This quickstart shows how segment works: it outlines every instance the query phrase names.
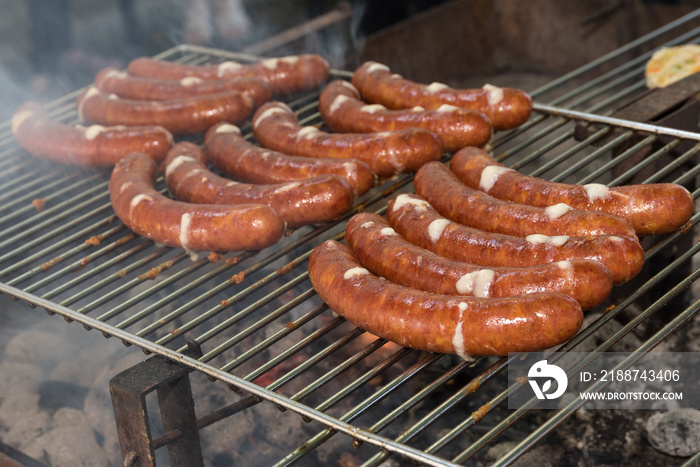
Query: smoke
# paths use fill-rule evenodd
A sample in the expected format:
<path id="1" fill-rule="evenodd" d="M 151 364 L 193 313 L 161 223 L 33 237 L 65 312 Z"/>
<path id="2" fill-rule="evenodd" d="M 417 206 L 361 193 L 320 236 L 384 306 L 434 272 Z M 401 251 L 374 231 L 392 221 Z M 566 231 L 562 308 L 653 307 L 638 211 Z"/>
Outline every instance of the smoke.
<path id="1" fill-rule="evenodd" d="M 60 464 L 51 454 L 71 445 L 74 458 L 87 451 L 106 458 L 91 457 L 84 465 L 119 465 L 120 458 L 115 439 L 115 425 L 107 390 L 108 378 L 144 358 L 135 348 L 126 349 L 114 339 L 106 340 L 95 331 L 89 333 L 76 324 L 68 325 L 56 316 L 50 317 L 39 310 L 28 310 L 26 304 L 11 302 L 7 296 L 0 296 L 0 349 L 4 350 L 0 363 L 6 376 L 0 385 L 0 432 L 5 442 L 42 461 Z M 20 104 L 30 100 L 46 104 L 91 83 L 98 70 L 106 66 L 124 67 L 131 58 L 156 54 L 182 42 L 187 0 L 160 0 L 148 2 L 125 0 L 109 2 L 29 0 L 6 2 L 0 20 L 0 119 L 6 123 Z M 309 11 L 297 11 L 280 22 L 271 9 L 283 9 L 281 4 L 260 0 L 245 3 L 250 8 L 251 34 L 244 40 L 220 42 L 215 38 L 205 45 L 222 46 L 231 50 L 247 41 L 252 42 L 309 19 Z M 362 42 L 360 19 L 364 15 L 365 3 L 359 2 L 354 5 L 349 43 L 340 28 L 317 33 L 305 42 L 303 52 L 320 52 L 340 68 L 349 47 L 357 48 Z M 32 8 L 67 8 L 60 24 L 42 23 L 46 15 Z M 292 7 L 284 1 L 284 9 Z M 68 465 L 71 459 L 61 459 Z M 7 134 L 5 125 L 1 131 Z"/>
<path id="2" fill-rule="evenodd" d="M 27 22 L 27 13 L 24 2 L 6 2 L 3 13 L 0 17 L 0 121 L 4 122 L 8 119 L 15 107 L 32 96 L 27 83 L 30 76 L 30 65 L 27 60 L 29 52 L 29 31 L 25 26 Z"/>
<path id="3" fill-rule="evenodd" d="M 32 99 L 34 94 L 27 86 L 20 83 L 17 78 L 9 74 L 5 66 L 0 65 L 0 121 L 4 122 L 10 119 L 13 111 L 18 106 L 23 102 Z"/>

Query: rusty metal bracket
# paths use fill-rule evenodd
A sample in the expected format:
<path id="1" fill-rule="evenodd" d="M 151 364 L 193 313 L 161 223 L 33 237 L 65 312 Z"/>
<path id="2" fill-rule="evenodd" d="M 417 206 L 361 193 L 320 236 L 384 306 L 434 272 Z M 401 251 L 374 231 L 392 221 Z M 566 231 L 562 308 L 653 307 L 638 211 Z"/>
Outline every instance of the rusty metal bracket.
<path id="1" fill-rule="evenodd" d="M 120 373 L 111 379 L 109 385 L 121 451 L 125 466 L 155 467 L 155 452 L 146 404 L 146 396 L 155 390 L 157 394 L 163 428 L 166 433 L 177 429 L 182 435 L 167 446 L 171 466 L 188 467 L 203 466 L 203 459 L 188 371 L 182 366 L 161 356 L 154 356 Z"/>

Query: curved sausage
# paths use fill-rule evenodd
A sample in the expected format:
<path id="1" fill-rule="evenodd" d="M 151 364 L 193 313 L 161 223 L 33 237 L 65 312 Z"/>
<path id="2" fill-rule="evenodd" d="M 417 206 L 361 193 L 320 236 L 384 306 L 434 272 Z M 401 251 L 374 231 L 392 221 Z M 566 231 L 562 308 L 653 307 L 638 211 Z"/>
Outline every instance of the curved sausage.
<path id="1" fill-rule="evenodd" d="M 108 67 L 99 71 L 94 80 L 94 85 L 102 92 L 108 94 L 114 94 L 122 98 L 138 100 L 165 100 L 178 99 L 233 90 L 247 92 L 253 101 L 253 106 L 257 107 L 270 100 L 272 96 L 272 91 L 266 83 L 258 78 L 248 77 L 207 81 L 194 77 L 190 77 L 177 80 L 170 80 L 133 76 L 126 72 L 115 67 Z"/>
<path id="2" fill-rule="evenodd" d="M 172 80 L 179 80 L 190 77 L 195 77 L 205 80 L 217 80 L 238 77 L 254 77 L 265 81 L 270 87 L 275 95 L 285 95 L 319 87 L 327 80 L 330 73 L 330 66 L 327 60 L 318 54 L 302 54 L 266 59 L 254 63 L 242 64 L 231 61 L 210 65 L 191 65 L 143 57 L 132 60 L 128 65 L 127 70 L 131 75 Z"/>
<path id="3" fill-rule="evenodd" d="M 644 266 L 645 254 L 639 242 L 629 237 L 599 235 L 582 237 L 532 235 L 524 237 L 485 232 L 449 220 L 442 216 L 427 202 L 418 195 L 402 194 L 389 202 L 386 216 L 393 228 L 410 242 L 447 258 L 489 267 L 526 267 L 560 261 L 587 259 L 600 262 L 610 271 L 614 285 L 625 282 L 636 276 Z"/>
<path id="4" fill-rule="evenodd" d="M 391 110 L 380 104 L 369 105 L 361 100 L 359 91 L 349 82 L 344 80 L 336 80 L 329 83 L 323 90 L 319 98 L 319 110 L 326 124 L 336 132 L 351 133 L 366 133 L 397 130 L 415 127 L 427 129 L 439 136 L 446 151 L 454 152 L 466 146 L 482 146 L 491 139 L 492 127 L 490 120 L 480 112 L 448 105 L 443 105 L 433 110 L 428 110 L 418 107 L 408 110 Z"/>
<path id="5" fill-rule="evenodd" d="M 477 89 L 460 89 L 452 88 L 442 83 L 435 82 L 428 85 L 412 81 L 392 72 L 386 65 L 375 62 L 364 62 L 353 74 L 352 83 L 359 91 L 364 101 L 382 104 L 393 109 L 405 109 L 419 106 L 428 109 L 435 109 L 445 104 L 476 110 L 485 114 L 491 120 L 494 130 L 503 130 L 517 127 L 528 119 L 532 110 L 532 100 L 528 94 L 520 90 L 509 88 L 502 88 L 487 84 Z"/>
<path id="6" fill-rule="evenodd" d="M 375 175 L 367 164 L 356 159 L 311 158 L 299 156 L 291 156 L 257 146 L 249 142 L 243 137 L 239 128 L 232 124 L 221 123 L 215 125 L 206 132 L 204 146 L 210 162 L 226 175 L 242 181 L 261 184 L 279 183 L 302 180 L 323 175 L 336 175 L 346 180 L 352 188 L 355 198 L 363 195 L 374 185 Z"/>
<path id="7" fill-rule="evenodd" d="M 19 106 L 13 115 L 11 125 L 14 136 L 20 146 L 36 157 L 62 163 L 93 166 L 112 166 L 122 157 L 130 152 L 139 151 L 147 154 L 158 161 L 162 160 L 173 143 L 173 137 L 166 129 L 158 126 L 143 126 L 127 127 L 123 126 L 109 127 L 94 125 L 89 127 L 71 126 L 50 120 L 40 103 L 28 102 Z"/>
<path id="8" fill-rule="evenodd" d="M 354 198 L 349 184 L 340 177 L 328 175 L 306 180 L 270 185 L 256 185 L 236 182 L 219 176 L 207 168 L 207 157 L 203 149 L 194 143 L 184 141 L 175 144 L 166 156 L 164 164 L 165 180 L 171 193 L 179 200 L 202 204 L 224 204 L 229 205 L 258 203 L 268 205 L 285 218 L 289 227 L 299 227 L 306 224 L 330 222 L 345 214 L 353 205 Z"/>
<path id="9" fill-rule="evenodd" d="M 487 267 L 451 260 L 414 245 L 393 230 L 385 218 L 373 213 L 365 212 L 357 214 L 350 219 L 346 227 L 345 241 L 361 263 L 372 273 L 404 286 L 447 295 L 460 295 L 490 298 L 522 295 L 539 292 L 562 292 L 574 298 L 585 311 L 605 301 L 612 288 L 612 276 L 601 262 L 590 260 L 566 260 L 528 267 Z"/>
<path id="10" fill-rule="evenodd" d="M 253 110 L 253 101 L 247 94 L 236 90 L 181 99 L 158 101 L 146 101 L 120 98 L 102 93 L 92 86 L 78 98 L 78 112 L 81 120 L 106 125 L 161 125 L 175 135 L 203 133 L 211 126 L 222 121 L 240 123 L 250 116 Z"/>
<path id="11" fill-rule="evenodd" d="M 338 133 L 328 133 L 311 126 L 303 126 L 299 124 L 295 115 L 291 108 L 282 102 L 267 102 L 256 111 L 253 118 L 253 131 L 256 138 L 263 146 L 286 154 L 310 157 L 354 159 L 358 159 L 368 164 L 379 177 L 387 177 L 402 173 L 412 173 L 427 162 L 439 160 L 443 154 L 442 144 L 438 136 L 427 130 L 415 128 L 386 132 L 362 134 Z"/>
<path id="12" fill-rule="evenodd" d="M 465 358 L 476 355 L 489 355 L 502 356 L 512 352 L 540 351 L 565 342 L 577 332 L 582 324 L 583 314 L 578 303 L 567 295 L 555 292 L 530 294 L 518 297 L 480 298 L 436 294 L 398 285 L 372 274 L 360 264 L 347 246 L 329 239 L 314 249 L 309 260 L 309 276 L 313 287 L 330 308 L 357 326 L 371 333 L 406 347 L 433 352 L 456 354 Z"/>
<path id="13" fill-rule="evenodd" d="M 690 219 L 694 211 L 694 202 L 691 193 L 679 184 L 663 183 L 609 187 L 596 183 L 578 185 L 550 182 L 539 178 L 523 175 L 497 162 L 486 152 L 478 148 L 464 148 L 455 155 L 450 164 L 452 170 L 461 181 L 472 188 L 484 191 L 493 197 L 513 202 L 542 207 L 563 203 L 576 209 L 605 212 L 621 217 L 629 221 L 637 235 L 652 235 L 672 232 L 681 227 Z"/>
<path id="14" fill-rule="evenodd" d="M 605 213 L 576 210 L 563 204 L 558 204 L 545 208 L 513 203 L 494 198 L 481 191 L 472 189 L 460 181 L 450 169 L 439 162 L 425 164 L 415 176 L 414 183 L 416 193 L 423 197 L 443 216 L 467 226 L 487 231 L 523 237 L 532 234 L 577 236 L 612 235 L 636 237 L 632 227 L 625 219 Z"/>
<path id="15" fill-rule="evenodd" d="M 153 186 L 157 171 L 156 161 L 144 154 L 136 152 L 127 155 L 116 164 L 112 173 L 109 186 L 111 203 L 118 218 L 135 233 L 168 246 L 183 248 L 190 251 L 209 251 L 218 252 L 263 249 L 279 241 L 285 233 L 287 223 L 278 213 L 268 206 L 260 204 L 238 205 L 234 206 L 193 204 L 172 200 L 161 194 Z"/>

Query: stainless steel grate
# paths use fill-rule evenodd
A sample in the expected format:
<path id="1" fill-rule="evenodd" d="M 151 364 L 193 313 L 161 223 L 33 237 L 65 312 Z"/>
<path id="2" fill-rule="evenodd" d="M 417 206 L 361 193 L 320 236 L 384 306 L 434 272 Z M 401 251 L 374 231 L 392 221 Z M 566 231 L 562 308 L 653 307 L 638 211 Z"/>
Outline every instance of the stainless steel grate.
<path id="1" fill-rule="evenodd" d="M 291 465 L 339 432 L 351 438 L 366 465 L 377 465 L 390 455 L 399 455 L 430 465 L 456 465 L 480 459 L 486 447 L 533 413 L 529 407 L 511 412 L 503 407 L 510 390 L 502 375 L 510 360 L 481 358 L 474 362 L 391 347 L 333 315 L 315 294 L 308 280 L 306 260 L 314 247 L 329 238 L 342 239 L 346 218 L 364 209 L 382 213 L 389 198 L 399 191 L 412 191 L 411 176 L 401 176 L 370 191 L 343 220 L 327 225 L 301 228 L 267 250 L 210 257 L 191 257 L 181 250 L 156 245 L 129 232 L 112 213 L 107 190 L 109 171 L 67 168 L 35 160 L 16 147 L 7 122 L 0 126 L 0 292 L 143 349 L 179 362 L 242 391 L 241 401 L 226 416 L 264 399 L 324 426 L 314 438 L 300 440 L 299 448 L 280 458 L 278 465 Z M 497 159 L 527 174 L 574 183 L 620 183 L 670 181 L 690 186 L 698 199 L 700 133 L 631 122 L 610 117 L 615 108 L 644 92 L 643 65 L 657 46 L 700 42 L 699 10 L 531 93 L 537 103 L 531 120 L 515 131 L 497 134 L 492 144 Z M 603 352 L 671 302 L 674 307 L 637 351 L 647 352 L 693 317 L 700 307 L 697 297 L 687 293 L 698 277 L 697 213 L 687 228 L 667 236 L 644 239 L 648 264 L 638 278 L 618 290 L 594 312 L 607 310 L 558 351 L 574 350 L 610 321 L 635 306 L 637 315 L 596 348 Z M 179 46 L 160 54 L 160 59 L 199 64 L 231 59 L 256 60 L 249 56 L 194 46 Z M 513 435 L 520 443 L 496 463 L 506 466 L 566 419 L 571 411 L 553 411 L 533 432 Z M 322 123 L 316 107 L 317 94 L 306 94 L 289 100 L 304 124 Z M 49 105 L 51 117 L 61 122 L 76 123 L 75 93 Z M 200 346 L 204 355 L 197 359 L 184 354 L 188 348 Z M 199 423 L 202 427 L 219 419 L 215 414 Z M 168 434 L 156 440 L 158 446 L 168 443 Z M 351 74 L 336 70 L 333 76 L 348 78 Z M 381 385 L 371 382 L 381 376 Z"/>

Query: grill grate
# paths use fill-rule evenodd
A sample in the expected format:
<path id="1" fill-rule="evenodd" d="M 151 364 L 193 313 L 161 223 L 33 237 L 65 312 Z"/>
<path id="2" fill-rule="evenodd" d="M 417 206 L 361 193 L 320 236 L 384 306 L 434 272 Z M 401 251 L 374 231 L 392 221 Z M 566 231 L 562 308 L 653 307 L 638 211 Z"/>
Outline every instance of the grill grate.
<path id="1" fill-rule="evenodd" d="M 259 252 L 231 253 L 218 258 L 189 256 L 181 250 L 158 246 L 129 232 L 112 213 L 107 190 L 109 170 L 74 169 L 32 159 L 16 146 L 7 122 L 0 127 L 0 292 L 122 341 L 179 362 L 247 394 L 237 404 L 199 420 L 200 428 L 264 399 L 326 427 L 276 464 L 288 466 L 341 432 L 350 437 L 367 465 L 378 465 L 389 456 L 398 454 L 431 465 L 457 465 L 473 460 L 507 430 L 532 414 L 531 406 L 511 412 L 502 408 L 511 390 L 502 377 L 510 359 L 479 358 L 474 362 L 393 347 L 334 316 L 315 294 L 309 283 L 305 265 L 312 248 L 329 238 L 342 239 L 345 223 L 352 214 L 365 210 L 382 213 L 393 194 L 412 190 L 410 175 L 387 181 L 358 200 L 353 210 L 337 223 L 296 229 L 279 244 Z M 517 130 L 496 135 L 492 150 L 499 160 L 527 174 L 570 183 L 622 183 L 670 181 L 690 186 L 698 199 L 700 134 L 612 118 L 613 109 L 644 91 L 643 65 L 657 46 L 700 42 L 700 28 L 691 29 L 699 10 L 531 93 L 537 103 L 531 120 Z M 636 351 L 642 353 L 651 349 L 695 315 L 700 302 L 683 293 L 694 285 L 698 273 L 697 213 L 687 228 L 667 236 L 645 239 L 647 265 L 640 275 L 592 312 L 607 310 L 558 351 L 571 351 L 631 306 L 641 310 L 618 331 L 608 337 L 595 351 L 607 350 L 671 302 L 675 310 Z M 159 58 L 197 64 L 233 59 L 244 61 L 257 58 L 195 46 L 178 46 L 161 54 Z M 496 463 L 506 466 L 564 421 L 571 411 L 555 411 L 533 432 L 515 436 L 520 443 Z M 322 123 L 315 103 L 318 93 L 289 99 L 303 124 Z M 66 123 L 78 123 L 74 102 L 77 92 L 47 106 L 53 119 Z M 201 347 L 203 354 L 198 360 L 185 353 L 191 347 Z M 155 440 L 157 447 L 168 443 L 172 433 Z M 336 70 L 333 76 L 348 78 L 351 74 Z M 457 422 L 445 414 L 464 413 Z M 641 150 L 647 154 L 641 161 L 634 160 Z M 678 150 L 687 141 L 690 149 Z"/>

